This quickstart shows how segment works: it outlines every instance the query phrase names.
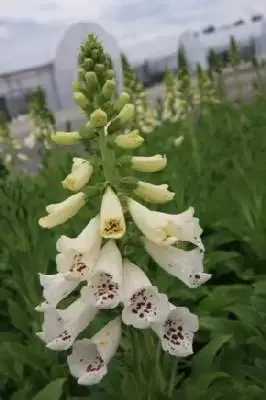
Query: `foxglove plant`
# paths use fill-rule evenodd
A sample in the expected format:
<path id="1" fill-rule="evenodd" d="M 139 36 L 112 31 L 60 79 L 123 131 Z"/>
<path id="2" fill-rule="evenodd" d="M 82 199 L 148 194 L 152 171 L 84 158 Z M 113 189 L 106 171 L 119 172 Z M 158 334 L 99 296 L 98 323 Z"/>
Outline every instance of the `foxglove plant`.
<path id="1" fill-rule="evenodd" d="M 78 142 L 94 144 L 95 154 L 85 159 L 74 158 L 71 172 L 62 182 L 63 187 L 74 193 L 60 203 L 51 204 L 46 207 L 47 216 L 40 218 L 39 223 L 43 228 L 52 228 L 66 222 L 87 205 L 88 199 L 94 198 L 97 209 L 93 218 L 86 222 L 84 230 L 73 239 L 62 235 L 56 243 L 58 254 L 56 258 L 57 272 L 53 275 L 40 275 L 44 300 L 35 310 L 45 313 L 42 331 L 37 334 L 51 350 L 73 349 L 67 360 L 71 373 L 81 385 L 92 385 L 99 382 L 107 372 L 109 362 L 115 354 L 121 340 L 122 324 L 143 330 L 150 328 L 158 337 L 165 351 L 180 358 L 193 354 L 192 345 L 194 334 L 198 329 L 198 319 L 187 308 L 175 306 L 168 301 L 167 294 L 161 293 L 144 272 L 126 253 L 123 245 L 128 235 L 130 241 L 130 216 L 136 226 L 144 248 L 157 264 L 171 275 L 177 277 L 189 287 L 194 288 L 206 282 L 211 276 L 203 272 L 203 261 L 204 247 L 200 238 L 202 232 L 192 207 L 180 214 L 174 215 L 151 210 L 135 200 L 135 196 L 154 204 L 162 204 L 172 200 L 175 194 L 168 190 L 168 184 L 157 185 L 137 180 L 129 171 L 154 173 L 166 168 L 167 160 L 165 155 L 156 155 L 149 157 L 126 156 L 123 151 L 141 146 L 144 140 L 137 131 L 122 133 L 131 126 L 134 116 L 134 106 L 130 103 L 128 94 L 123 92 L 114 100 L 115 81 L 109 58 L 104 52 L 102 46 L 93 35 L 89 35 L 86 41 L 82 44 L 79 58 L 78 81 L 74 83 L 74 99 L 89 117 L 89 122 L 78 132 L 61 132 L 53 134 L 53 141 L 66 145 Z M 91 338 L 77 340 L 80 333 L 105 309 L 112 315 L 112 310 L 121 308 L 121 313 Z M 59 309 L 59 303 L 82 284 L 80 296 L 65 309 Z M 194 245 L 194 250 L 186 251 L 178 247 L 181 242 L 189 242 Z M 93 177 L 96 171 L 101 180 L 93 184 Z"/>

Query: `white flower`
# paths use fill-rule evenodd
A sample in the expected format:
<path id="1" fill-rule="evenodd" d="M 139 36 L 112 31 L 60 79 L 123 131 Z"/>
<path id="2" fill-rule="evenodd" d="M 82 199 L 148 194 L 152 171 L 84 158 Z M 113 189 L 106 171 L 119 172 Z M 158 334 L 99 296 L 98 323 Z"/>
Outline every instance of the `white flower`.
<path id="1" fill-rule="evenodd" d="M 94 306 L 100 309 L 111 309 L 117 307 L 120 301 L 122 280 L 122 258 L 121 254 L 113 240 L 109 240 L 103 247 L 100 252 L 99 258 L 93 271 L 93 276 L 89 281 L 87 286 L 82 288 L 81 293 L 82 298 L 85 302 Z"/>
<path id="2" fill-rule="evenodd" d="M 121 204 L 119 199 L 110 186 L 108 186 L 102 198 L 101 208 L 100 213 L 100 230 L 102 237 L 109 239 L 118 239 L 122 237 L 125 233 L 126 229 L 125 221 Z"/>
<path id="3" fill-rule="evenodd" d="M 164 322 L 160 324 L 153 324 L 152 328 L 157 334 L 160 338 L 163 350 L 169 353 L 174 356 L 182 357 L 186 357 L 193 354 L 193 343 L 194 333 L 198 331 L 199 327 L 199 322 L 197 316 L 191 313 L 187 308 L 181 307 L 176 307 L 170 303 L 170 309 L 168 314 Z"/>
<path id="4" fill-rule="evenodd" d="M 124 307 L 122 313 L 122 320 L 127 325 L 132 325 L 136 328 L 142 329 L 147 328 L 153 323 L 158 322 L 162 322 L 169 310 L 167 295 L 159 293 L 157 287 L 153 286 L 143 271 L 137 266 L 125 259 L 123 267 L 123 299 Z"/>
<path id="5" fill-rule="evenodd" d="M 165 168 L 167 163 L 167 159 L 166 156 L 163 156 L 159 154 L 149 157 L 132 157 L 132 168 L 135 170 L 142 172 L 156 172 L 161 170 Z"/>
<path id="6" fill-rule="evenodd" d="M 29 135 L 25 138 L 23 142 L 24 146 L 28 148 L 33 149 L 36 144 L 36 139 L 34 135 L 35 134 L 31 134 Z"/>
<path id="7" fill-rule="evenodd" d="M 87 327 L 97 314 L 97 310 L 78 299 L 67 308 L 65 310 L 61 310 L 54 308 L 49 308 L 44 311 L 44 322 L 42 326 L 42 332 L 38 332 L 37 336 L 46 343 L 46 347 L 52 350 L 59 351 L 67 350 L 72 345 L 79 334 L 87 328 Z"/>
<path id="8" fill-rule="evenodd" d="M 143 205 L 130 198 L 128 200 L 128 206 L 130 214 L 138 228 L 141 230 L 144 235 L 152 241 L 161 245 L 162 246 L 168 246 L 176 242 L 177 238 L 171 235 L 169 231 L 169 221 L 165 218 L 159 217 L 155 219 L 154 212 Z"/>
<path id="9" fill-rule="evenodd" d="M 199 224 L 199 219 L 194 217 L 194 207 L 189 207 L 185 212 L 178 214 L 169 214 L 157 212 L 153 212 L 154 214 L 154 218 L 163 218 L 168 220 L 168 228 L 171 235 L 177 237 L 178 241 L 182 241 L 189 242 L 197 246 L 202 250 L 206 250 L 205 249 L 200 237 L 202 233 L 202 230 Z"/>
<path id="10" fill-rule="evenodd" d="M 134 130 L 134 131 L 128 133 L 122 134 L 116 136 L 115 141 L 116 145 L 124 149 L 135 149 L 139 147 L 143 144 L 144 140 L 144 138 L 140 136 L 138 130 Z"/>
<path id="11" fill-rule="evenodd" d="M 64 201 L 46 206 L 46 210 L 48 215 L 39 219 L 39 225 L 44 228 L 52 228 L 58 225 L 62 224 L 66 222 L 74 216 L 85 204 L 85 194 L 81 192 L 77 193 L 77 194 L 70 196 L 66 199 Z"/>
<path id="12" fill-rule="evenodd" d="M 134 193 L 146 201 L 157 204 L 163 204 L 170 201 L 174 198 L 175 194 L 174 192 L 170 192 L 168 189 L 168 185 L 166 184 L 158 185 L 154 185 L 150 183 L 139 181 L 138 182 L 137 187 L 134 191 Z"/>
<path id="13" fill-rule="evenodd" d="M 111 321 L 98 332 L 90 339 L 83 339 L 75 342 L 72 349 L 72 353 L 67 358 L 67 360 L 71 374 L 78 379 L 78 384 L 87 386 L 99 383 L 103 377 L 107 374 L 107 370 L 108 364 L 116 352 L 120 342 L 121 336 L 121 319 L 118 317 Z"/>
<path id="14" fill-rule="evenodd" d="M 57 267 L 57 271 L 63 274 L 68 279 L 84 280 L 89 278 L 98 258 L 100 251 L 102 239 L 100 233 L 100 220 L 98 215 L 90 220 L 90 222 L 76 238 L 70 238 L 66 236 L 61 236 L 56 243 L 57 250 L 59 253 L 56 258 Z"/>
<path id="15" fill-rule="evenodd" d="M 65 279 L 64 274 L 58 273 L 53 275 L 49 275 L 39 274 L 40 279 L 40 283 L 43 288 L 43 296 L 46 300 L 36 307 L 35 310 L 40 312 L 45 311 L 49 307 L 55 308 L 59 302 L 65 298 L 79 285 L 79 281 L 69 280 Z"/>
<path id="16" fill-rule="evenodd" d="M 204 273 L 203 264 L 203 253 L 198 247 L 190 251 L 185 251 L 177 248 L 173 246 L 166 247 L 160 246 L 156 244 L 145 238 L 144 241 L 145 248 L 146 250 L 156 263 L 171 275 L 177 277 L 189 287 L 192 288 L 198 287 L 208 281 L 212 275 Z"/>
<path id="17" fill-rule="evenodd" d="M 89 161 L 86 160 L 82 158 L 76 158 L 73 158 L 73 163 L 71 173 L 66 177 L 64 181 L 62 181 L 62 186 L 66 189 L 68 189 L 72 191 L 78 191 L 84 187 L 89 181 L 93 172 L 93 168 Z"/>

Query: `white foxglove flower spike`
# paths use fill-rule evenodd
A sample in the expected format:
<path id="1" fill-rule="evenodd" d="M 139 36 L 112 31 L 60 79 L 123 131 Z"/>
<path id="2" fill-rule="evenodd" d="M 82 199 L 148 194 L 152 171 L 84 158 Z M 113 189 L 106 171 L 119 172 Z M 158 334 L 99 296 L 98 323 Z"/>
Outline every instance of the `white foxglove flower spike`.
<path id="1" fill-rule="evenodd" d="M 145 238 L 144 241 L 145 249 L 155 262 L 167 272 L 171 275 L 177 277 L 189 287 L 191 288 L 195 288 L 207 282 L 211 278 L 211 274 L 204 273 L 203 262 L 203 253 L 198 247 L 190 251 L 185 251 L 177 248 L 173 246 L 166 247 L 160 246 L 156 244 Z"/>
<path id="2" fill-rule="evenodd" d="M 140 230 L 147 238 L 156 243 L 162 246 L 168 246 L 176 242 L 177 238 L 170 234 L 169 227 L 169 222 L 166 218 L 160 217 L 155 217 L 154 212 L 149 209 L 143 205 L 134 200 L 130 198 L 128 200 L 128 208 L 132 218 L 137 226 Z"/>
<path id="3" fill-rule="evenodd" d="M 89 181 L 93 172 L 93 168 L 89 161 L 85 160 L 86 159 L 75 157 L 77 158 L 73 158 L 73 163 L 71 172 L 62 182 L 62 186 L 66 189 L 68 189 L 75 192 L 81 190 Z"/>
<path id="4" fill-rule="evenodd" d="M 119 199 L 110 186 L 109 185 L 106 189 L 102 199 L 100 214 L 100 229 L 102 237 L 109 239 L 119 239 L 125 234 L 126 228 L 125 221 L 121 204 Z"/>
<path id="5" fill-rule="evenodd" d="M 85 280 L 89 278 L 98 258 L 100 251 L 102 239 L 100 233 L 100 220 L 98 215 L 90 220 L 90 222 L 76 238 L 70 238 L 66 236 L 61 236 L 56 243 L 57 251 L 60 253 L 56 256 L 57 270 L 58 272 L 63 274 L 68 279 Z"/>
<path id="6" fill-rule="evenodd" d="M 153 286 L 148 278 L 142 270 L 136 265 L 125 259 L 123 266 L 123 299 L 124 307 L 122 313 L 122 319 L 125 324 L 134 326 L 135 328 L 144 329 L 149 327 L 153 323 L 160 322 L 164 320 L 169 310 L 169 306 L 167 296 L 159 293 L 157 287 Z"/>
<path id="7" fill-rule="evenodd" d="M 55 351 L 61 351 L 66 350 L 71 347 L 77 337 L 82 331 L 86 329 L 97 314 L 97 310 L 78 299 L 67 308 L 65 310 L 61 310 L 53 308 L 49 308 L 44 311 L 44 322 L 42 328 L 42 332 L 38 332 L 37 335 L 46 343 L 46 347 Z"/>
<path id="8" fill-rule="evenodd" d="M 199 325 L 198 317 L 190 312 L 187 308 L 181 307 L 177 307 L 170 303 L 170 309 L 168 314 L 164 322 L 160 324 L 153 324 L 152 328 L 160 338 L 163 350 L 174 356 L 182 357 L 186 357 L 193 354 L 193 343 L 194 333 L 198 331 Z"/>
<path id="9" fill-rule="evenodd" d="M 65 279 L 64 274 L 58 273 L 53 275 L 49 275 L 39 274 L 40 279 L 40 283 L 43 288 L 43 297 L 46 300 L 36 307 L 35 310 L 40 312 L 45 311 L 49 307 L 55 308 L 60 301 L 67 297 L 70 293 L 76 289 L 79 284 L 79 280 L 69 280 Z"/>
<path id="10" fill-rule="evenodd" d="M 113 309 L 119 305 L 121 298 L 122 274 L 122 258 L 121 254 L 113 240 L 109 240 L 102 248 L 97 262 L 93 270 L 93 274 L 88 283 L 88 286 L 83 287 L 81 291 L 81 296 L 83 301 L 100 309 Z"/>
<path id="11" fill-rule="evenodd" d="M 120 342 L 121 336 L 121 319 L 118 317 L 110 322 L 90 339 L 83 339 L 75 342 L 72 349 L 72 353 L 67 358 L 67 360 L 71 374 L 78 379 L 78 384 L 89 386 L 99 383 L 103 377 L 107 374 L 107 370 L 108 364 L 116 352 Z"/>
<path id="12" fill-rule="evenodd" d="M 81 192 L 77 193 L 77 194 L 70 196 L 66 199 L 64 201 L 46 206 L 46 210 L 48 215 L 39 219 L 39 225 L 44 228 L 52 228 L 66 222 L 74 216 L 85 204 L 85 194 Z"/>
<path id="13" fill-rule="evenodd" d="M 174 198 L 175 194 L 174 192 L 170 192 L 168 189 L 168 185 L 166 184 L 158 185 L 154 185 L 150 183 L 146 182 L 138 181 L 137 186 L 137 187 L 134 191 L 135 194 L 140 197 L 144 200 L 155 204 L 162 204 L 166 203 L 170 201 Z"/>
<path id="14" fill-rule="evenodd" d="M 161 170 L 165 168 L 167 163 L 167 159 L 166 156 L 163 156 L 159 154 L 149 157 L 132 157 L 132 169 L 142 172 L 156 172 Z"/>

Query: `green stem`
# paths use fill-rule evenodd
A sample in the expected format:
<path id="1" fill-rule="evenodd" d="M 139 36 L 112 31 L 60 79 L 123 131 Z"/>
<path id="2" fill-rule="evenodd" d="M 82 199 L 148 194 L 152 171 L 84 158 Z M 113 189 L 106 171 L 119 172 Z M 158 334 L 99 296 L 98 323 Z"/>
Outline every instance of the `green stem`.
<path id="1" fill-rule="evenodd" d="M 114 179 L 114 164 L 113 166 L 111 155 L 112 157 L 111 151 L 113 150 L 108 149 L 107 143 L 107 139 L 105 135 L 103 128 L 99 133 L 100 140 L 99 140 L 101 155 L 103 169 L 104 175 L 106 182 L 112 183 Z"/>
<path id="2" fill-rule="evenodd" d="M 172 368 L 172 370 L 169 382 L 168 389 L 167 393 L 169 398 L 171 399 L 173 396 L 173 392 L 175 388 L 176 379 L 178 363 L 178 359 L 177 356 L 174 360 Z"/>

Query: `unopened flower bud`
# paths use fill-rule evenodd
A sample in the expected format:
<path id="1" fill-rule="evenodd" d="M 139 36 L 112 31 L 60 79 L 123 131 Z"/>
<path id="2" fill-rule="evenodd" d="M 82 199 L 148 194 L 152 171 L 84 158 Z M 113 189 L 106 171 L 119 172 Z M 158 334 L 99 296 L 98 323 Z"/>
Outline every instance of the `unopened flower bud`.
<path id="1" fill-rule="evenodd" d="M 90 72 L 86 72 L 85 77 L 86 82 L 88 89 L 89 90 L 92 95 L 100 90 L 100 86 L 98 78 L 95 72 L 93 71 L 88 71 Z"/>
<path id="2" fill-rule="evenodd" d="M 112 69 L 108 69 L 110 70 L 107 70 L 106 75 L 108 79 L 113 79 L 115 76 L 114 71 Z"/>
<path id="3" fill-rule="evenodd" d="M 80 133 L 76 131 L 72 131 L 74 132 L 57 132 L 51 136 L 52 141 L 53 141 L 58 144 L 71 145 L 78 143 L 78 142 L 81 138 Z"/>
<path id="4" fill-rule="evenodd" d="M 95 128 L 99 128 L 103 127 L 107 124 L 108 118 L 107 120 L 107 115 L 103 110 L 99 109 L 97 109 L 91 114 L 90 119 L 91 125 Z"/>
<path id="5" fill-rule="evenodd" d="M 102 74 L 105 70 L 105 66 L 102 64 L 96 64 L 94 68 L 94 69 L 97 75 L 98 74 Z"/>
<path id="6" fill-rule="evenodd" d="M 184 136 L 182 136 L 178 137 L 178 138 L 174 140 L 174 146 L 177 147 L 181 146 L 181 144 L 182 144 L 184 140 Z"/>
<path id="7" fill-rule="evenodd" d="M 86 70 L 86 71 L 90 71 L 93 67 L 94 63 L 92 59 L 90 58 L 86 58 L 84 62 L 84 66 Z"/>
<path id="8" fill-rule="evenodd" d="M 76 81 L 75 80 L 72 84 L 73 91 L 76 92 L 81 90 L 81 86 L 80 82 Z"/>
<path id="9" fill-rule="evenodd" d="M 91 52 L 92 59 L 95 61 L 97 61 L 100 54 L 99 50 L 97 49 L 93 49 Z"/>
<path id="10" fill-rule="evenodd" d="M 144 138 L 139 135 L 139 131 L 137 130 L 132 130 L 134 131 L 124 134 L 117 135 L 114 142 L 115 142 L 115 144 L 121 148 L 126 149 L 135 149 L 139 147 L 143 144 L 144 140 Z"/>
<path id="11" fill-rule="evenodd" d="M 154 185 L 150 183 L 146 182 L 139 181 L 137 187 L 134 191 L 135 194 L 140 197 L 145 201 L 157 204 L 163 204 L 172 200 L 175 195 L 175 193 L 168 190 L 168 185 L 166 184 L 158 185 Z"/>
<path id="12" fill-rule="evenodd" d="M 118 117 L 120 121 L 123 125 L 126 124 L 131 123 L 133 120 L 134 116 L 135 108 L 133 104 L 127 103 L 122 109 L 118 115 Z"/>
<path id="13" fill-rule="evenodd" d="M 115 86 L 115 81 L 113 80 L 107 80 L 104 85 L 102 89 L 102 93 L 105 98 L 109 100 L 110 99 L 112 98 L 114 92 Z"/>
<path id="14" fill-rule="evenodd" d="M 85 75 L 86 71 L 82 68 L 78 68 L 77 72 L 78 76 L 79 79 L 81 80 L 85 79 Z"/>
<path id="15" fill-rule="evenodd" d="M 117 111 L 121 111 L 124 106 L 129 103 L 130 99 L 130 95 L 126 92 L 122 92 L 116 100 L 115 99 L 114 106 Z"/>
<path id="16" fill-rule="evenodd" d="M 74 100 L 77 104 L 78 105 L 82 108 L 84 108 L 89 104 L 88 100 L 85 95 L 81 92 L 79 91 L 77 91 L 73 93 L 73 98 Z"/>

